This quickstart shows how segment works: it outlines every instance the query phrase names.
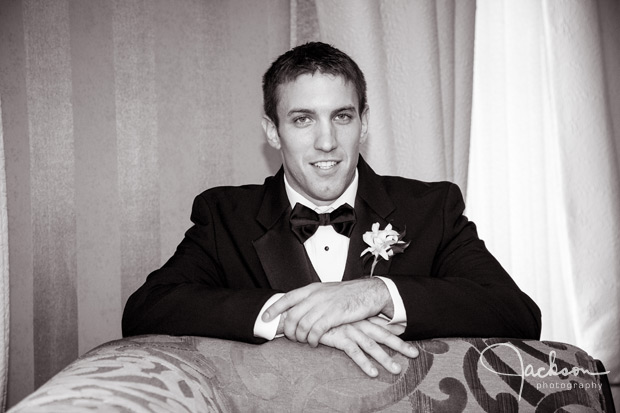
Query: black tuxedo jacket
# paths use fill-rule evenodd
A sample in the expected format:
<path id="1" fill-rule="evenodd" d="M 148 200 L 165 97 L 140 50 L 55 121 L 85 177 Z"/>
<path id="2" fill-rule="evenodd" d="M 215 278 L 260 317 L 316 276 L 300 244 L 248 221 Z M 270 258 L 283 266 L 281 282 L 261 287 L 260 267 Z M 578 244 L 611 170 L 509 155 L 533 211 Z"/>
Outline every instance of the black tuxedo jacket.
<path id="1" fill-rule="evenodd" d="M 318 280 L 303 246 L 290 230 L 289 220 L 291 209 L 284 187 L 283 172 L 282 168 L 274 177 L 267 178 L 263 185 L 212 188 L 195 198 L 191 218 L 193 223 L 171 259 L 160 269 L 150 274 L 144 285 L 129 298 L 123 316 L 123 335 L 152 334 L 196 335 L 259 343 L 265 340 L 253 337 L 253 325 L 262 306 L 275 292 L 287 292 Z M 378 176 L 361 157 L 358 164 L 359 184 L 354 207 L 357 219 L 351 238 L 343 281 L 369 275 L 372 259 L 364 264 L 360 254 L 367 247 L 361 237 L 377 221 L 383 229 L 389 222 L 398 231 L 406 230 L 405 240 L 411 241 L 408 249 L 387 261 L 380 259 L 373 274 L 386 276 L 394 281 L 403 299 L 407 315 L 407 328 L 402 337 L 407 340 L 455 336 L 540 338 L 540 311 L 534 302 L 521 291 L 477 236 L 475 225 L 463 216 L 464 202 L 458 186 L 447 182 L 429 183 L 398 177 Z"/>

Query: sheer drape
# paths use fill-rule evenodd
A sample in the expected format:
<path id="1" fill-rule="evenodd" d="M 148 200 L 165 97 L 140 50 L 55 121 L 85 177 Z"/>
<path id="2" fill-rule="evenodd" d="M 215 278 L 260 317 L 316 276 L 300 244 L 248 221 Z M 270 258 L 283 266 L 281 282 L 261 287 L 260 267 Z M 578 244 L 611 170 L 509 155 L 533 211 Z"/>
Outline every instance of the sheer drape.
<path id="1" fill-rule="evenodd" d="M 357 61 L 367 78 L 370 107 L 370 136 L 363 152 L 373 167 L 384 174 L 396 174 L 428 180 L 450 179 L 457 182 L 465 190 L 467 182 L 467 165 L 469 146 L 473 48 L 473 39 L 475 24 L 475 1 L 375 1 L 371 0 L 323 1 L 298 0 L 292 2 L 292 38 L 295 45 L 311 40 L 319 40 L 334 44 L 348 53 Z"/>
<path id="2" fill-rule="evenodd" d="M 575 343 L 603 360 L 611 372 L 620 372 L 619 266 L 619 197 L 616 142 L 620 110 L 617 72 L 620 16 L 617 2 L 509 1 L 361 1 L 293 0 L 293 38 L 297 44 L 316 39 L 332 43 L 352 54 L 368 76 L 371 137 L 364 153 L 372 165 L 384 173 L 395 173 L 426 180 L 449 179 L 467 189 L 468 215 L 478 223 L 480 234 L 523 289 L 531 295 L 543 310 L 543 338 Z M 474 78 L 473 96 L 471 90 L 472 58 Z"/>
<path id="3" fill-rule="evenodd" d="M 478 1 L 472 133 L 468 203 L 469 213 L 478 224 L 481 234 L 518 283 L 540 305 L 543 315 L 543 338 L 574 343 L 605 361 L 612 382 L 620 379 L 620 245 L 620 192 L 617 157 L 612 113 L 620 102 L 620 95 L 608 93 L 619 80 L 613 78 L 620 56 L 617 46 L 609 48 L 606 42 L 619 39 L 618 28 L 604 26 L 603 13 L 618 15 L 618 7 L 605 2 L 511 1 Z"/>
<path id="4" fill-rule="evenodd" d="M 7 383 L 9 364 L 8 365 L 9 349 L 9 298 L 9 257 L 8 234 L 8 226 L 6 188 L 4 140 L 2 116 L 2 100 L 0 95 L 0 412 L 4 411 L 6 400 Z"/>

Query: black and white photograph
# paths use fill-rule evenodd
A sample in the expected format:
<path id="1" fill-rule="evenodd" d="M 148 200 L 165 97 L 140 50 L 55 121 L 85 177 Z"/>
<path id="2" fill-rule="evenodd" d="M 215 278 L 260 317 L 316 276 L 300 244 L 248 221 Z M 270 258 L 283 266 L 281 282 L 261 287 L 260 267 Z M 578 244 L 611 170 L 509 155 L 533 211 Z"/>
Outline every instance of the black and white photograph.
<path id="1" fill-rule="evenodd" d="M 236 412 L 613 412 L 620 406 L 620 0 L 0 0 L 0 413 L 70 412 L 185 413 Z"/>

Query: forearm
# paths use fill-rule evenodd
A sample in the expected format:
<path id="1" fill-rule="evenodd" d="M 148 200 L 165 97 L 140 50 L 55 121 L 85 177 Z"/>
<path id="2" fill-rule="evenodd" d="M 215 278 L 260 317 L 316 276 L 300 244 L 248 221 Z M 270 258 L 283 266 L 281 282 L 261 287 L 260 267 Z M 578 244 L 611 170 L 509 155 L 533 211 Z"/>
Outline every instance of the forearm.
<path id="1" fill-rule="evenodd" d="M 407 327 L 404 337 L 409 340 L 437 337 L 454 337 L 459 336 L 539 338 L 541 328 L 541 314 L 535 303 L 521 291 L 506 271 L 487 249 L 484 242 L 479 239 L 475 224 L 463 216 L 464 204 L 460 191 L 456 185 L 449 185 L 445 194 L 441 223 L 442 233 L 433 255 L 432 265 L 422 270 L 411 262 L 395 257 L 388 276 L 395 282 L 403 298 L 407 314 Z M 411 246 L 404 254 L 412 254 Z"/>
<path id="2" fill-rule="evenodd" d="M 318 344 L 318 338 L 326 331 L 336 326 L 361 321 L 384 312 L 394 315 L 393 306 L 388 288 L 384 282 L 376 278 L 365 277 L 351 281 L 327 283 L 314 283 L 287 293 L 266 311 L 263 317 L 263 321 L 268 322 L 282 314 L 278 334 L 285 334 L 290 340 L 305 342 L 310 332 L 310 342 L 314 345 Z"/>
<path id="3" fill-rule="evenodd" d="M 534 302 L 514 285 L 492 283 L 482 285 L 467 279 L 457 277 L 439 278 L 428 277 L 392 276 L 402 294 L 407 314 L 407 328 L 402 337 L 407 340 L 414 340 L 438 337 L 506 337 L 538 339 L 540 337 L 541 321 L 540 311 Z"/>
<path id="4" fill-rule="evenodd" d="M 193 335 L 229 339 L 254 343 L 262 343 L 264 339 L 254 337 L 253 324 L 262 306 L 275 291 L 264 289 L 235 290 L 224 288 L 218 288 L 196 283 L 181 283 L 159 284 L 147 282 L 129 298 L 124 310 L 122 326 L 124 336 L 148 334 Z"/>

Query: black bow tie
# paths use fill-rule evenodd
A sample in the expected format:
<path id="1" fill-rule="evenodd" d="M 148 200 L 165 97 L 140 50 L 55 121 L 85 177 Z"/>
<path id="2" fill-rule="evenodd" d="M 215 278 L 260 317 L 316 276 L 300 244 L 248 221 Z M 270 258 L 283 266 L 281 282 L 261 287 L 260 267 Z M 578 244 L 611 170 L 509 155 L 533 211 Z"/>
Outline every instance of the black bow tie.
<path id="1" fill-rule="evenodd" d="M 332 225 L 334 230 L 340 234 L 350 237 L 352 231 L 356 220 L 354 209 L 348 204 L 344 204 L 330 213 L 318 213 L 307 207 L 297 202 L 292 212 L 290 219 L 291 229 L 302 244 L 316 232 L 319 226 L 326 225 Z"/>

